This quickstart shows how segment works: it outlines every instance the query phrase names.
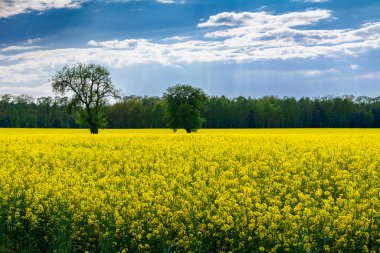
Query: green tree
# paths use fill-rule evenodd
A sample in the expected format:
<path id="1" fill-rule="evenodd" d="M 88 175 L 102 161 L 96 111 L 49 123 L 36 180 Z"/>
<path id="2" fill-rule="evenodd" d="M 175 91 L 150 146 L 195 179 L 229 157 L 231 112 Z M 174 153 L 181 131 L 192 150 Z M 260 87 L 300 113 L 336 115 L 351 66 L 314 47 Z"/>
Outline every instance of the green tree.
<path id="1" fill-rule="evenodd" d="M 167 122 L 169 127 L 175 131 L 179 128 L 184 128 L 188 134 L 189 133 L 197 131 L 202 125 L 205 120 L 201 116 L 201 111 L 205 105 L 207 100 L 207 96 L 203 90 L 199 88 L 193 87 L 189 85 L 182 85 L 178 84 L 177 86 L 169 87 L 163 95 L 166 107 L 165 118 Z"/>
<path id="2" fill-rule="evenodd" d="M 56 73 L 52 80 L 52 87 L 54 92 L 61 95 L 69 95 L 69 100 L 67 106 L 68 112 L 71 113 L 75 112 L 78 120 L 81 124 L 87 124 L 90 128 L 90 132 L 93 134 L 97 134 L 99 128 L 107 126 L 107 121 L 104 115 L 104 108 L 107 102 L 107 99 L 111 97 L 118 98 L 119 96 L 119 91 L 115 89 L 111 81 L 110 74 L 106 67 L 94 64 L 84 64 L 80 63 L 73 66 L 66 66 L 61 70 Z"/>

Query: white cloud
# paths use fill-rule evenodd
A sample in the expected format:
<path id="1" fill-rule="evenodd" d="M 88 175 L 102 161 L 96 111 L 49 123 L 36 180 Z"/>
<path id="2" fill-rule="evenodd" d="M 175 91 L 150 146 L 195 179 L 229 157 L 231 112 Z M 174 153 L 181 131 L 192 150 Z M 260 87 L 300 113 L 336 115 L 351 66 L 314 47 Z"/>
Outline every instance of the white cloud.
<path id="1" fill-rule="evenodd" d="M 0 0 L 0 18 L 6 18 L 23 13 L 27 13 L 31 11 L 45 11 L 50 9 L 67 8 L 79 8 L 82 1 L 72 0 Z"/>
<path id="2" fill-rule="evenodd" d="M 50 9 L 75 8 L 80 8 L 83 3 L 97 1 L 101 0 L 0 0 L 0 18 L 8 18 L 19 14 L 28 13 L 32 11 L 44 12 Z M 186 2 L 183 0 L 156 0 L 156 2 L 164 4 L 172 4 L 177 3 L 182 4 Z M 138 1 L 140 0 L 106 0 L 105 2 L 109 3 L 116 2 L 121 2 Z"/>
<path id="3" fill-rule="evenodd" d="M 307 76 L 312 77 L 317 76 L 322 74 L 322 71 L 318 70 L 306 70 L 305 72 L 304 70 L 304 75 Z"/>
<path id="4" fill-rule="evenodd" d="M 164 39 L 164 41 L 180 41 L 187 40 L 191 39 L 191 36 L 172 36 L 174 37 L 169 37 Z"/>
<path id="5" fill-rule="evenodd" d="M 7 94 L 18 95 L 27 94 L 34 97 L 48 96 L 52 96 L 54 95 L 52 91 L 51 86 L 50 84 L 46 82 L 45 84 L 37 86 L 32 87 L 26 86 L 0 86 L 0 94 Z"/>
<path id="6" fill-rule="evenodd" d="M 248 27 L 257 26 L 257 28 L 263 30 L 267 28 L 284 27 L 294 27 L 302 25 L 309 25 L 314 24 L 320 21 L 332 18 L 331 11 L 327 10 L 311 10 L 313 11 L 297 12 L 293 12 L 280 15 L 275 15 L 269 14 L 265 12 L 243 12 L 239 13 L 233 12 L 224 12 L 210 17 L 206 22 L 198 24 L 198 27 L 214 27 L 229 26 L 233 27 L 238 26 Z"/>
<path id="7" fill-rule="evenodd" d="M 333 19 L 330 11 L 326 10 L 312 10 L 314 11 L 296 12 L 279 15 L 274 15 L 263 12 L 253 13 L 246 12 L 240 13 L 222 13 L 212 16 L 206 21 L 198 25 L 199 27 L 216 29 L 216 31 L 211 31 L 205 34 L 206 38 L 222 40 L 225 47 L 245 54 L 239 59 L 246 60 L 281 59 L 300 58 L 333 57 L 343 55 L 356 55 L 362 52 L 372 49 L 380 48 L 380 22 L 367 24 L 357 29 L 341 29 L 319 30 L 298 27 L 315 24 L 323 20 L 329 20 Z"/>
<path id="8" fill-rule="evenodd" d="M 350 67 L 352 70 L 355 70 L 359 69 L 359 66 L 355 64 L 351 64 Z"/>
<path id="9" fill-rule="evenodd" d="M 0 49 L 0 53 L 1 52 L 18 51 L 27 50 L 37 49 L 41 47 L 37 46 L 10 46 L 8 47 L 7 47 Z"/>
<path id="10" fill-rule="evenodd" d="M 376 80 L 380 80 L 380 71 L 376 71 L 374 72 L 370 72 L 365 74 L 359 75 L 356 76 L 355 79 L 365 79 Z"/>
<path id="11" fill-rule="evenodd" d="M 91 41 L 88 41 L 87 45 L 92 46 L 98 46 L 98 43 L 95 41 L 93 40 L 89 40 Z"/>
<path id="12" fill-rule="evenodd" d="M 26 42 L 25 43 L 30 45 L 35 43 L 41 40 L 41 38 L 36 38 L 34 39 L 30 39 L 26 40 Z"/>
<path id="13" fill-rule="evenodd" d="M 222 13 L 211 17 L 198 25 L 204 29 L 204 39 L 196 39 L 180 37 L 172 37 L 170 42 L 164 39 L 160 43 L 145 39 L 134 39 L 101 41 L 89 40 L 87 48 L 42 49 L 30 51 L 8 51 L 12 54 L 0 54 L 0 84 L 45 81 L 53 74 L 56 69 L 66 64 L 73 64 L 77 62 L 95 62 L 115 68 L 122 68 L 129 65 L 140 64 L 158 64 L 173 67 L 177 67 L 196 62 L 247 62 L 273 60 L 306 59 L 314 59 L 320 57 L 333 57 L 356 56 L 368 51 L 380 48 L 380 22 L 369 23 L 357 28 L 321 30 L 310 29 L 306 26 L 316 24 L 321 21 L 333 19 L 330 10 L 309 10 L 302 12 L 297 12 L 275 15 L 263 12 L 251 13 Z M 302 75 L 315 76 L 325 73 L 330 73 L 334 70 L 308 70 Z"/>
<path id="14" fill-rule="evenodd" d="M 328 69 L 322 70 L 306 70 L 302 72 L 304 76 L 311 77 L 319 76 L 327 74 L 330 74 L 336 72 L 336 69 L 332 68 Z"/>

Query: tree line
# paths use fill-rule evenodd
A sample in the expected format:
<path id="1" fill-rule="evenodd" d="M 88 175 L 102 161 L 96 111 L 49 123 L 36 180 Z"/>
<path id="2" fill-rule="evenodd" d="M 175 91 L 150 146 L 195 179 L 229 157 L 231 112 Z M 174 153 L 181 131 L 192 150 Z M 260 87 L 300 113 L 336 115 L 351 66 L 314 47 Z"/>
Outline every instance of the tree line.
<path id="1" fill-rule="evenodd" d="M 268 96 L 260 98 L 243 97 L 231 98 L 224 96 L 211 96 L 205 101 L 205 105 L 201 110 L 202 117 L 206 120 L 202 123 L 202 128 L 275 128 L 344 127 L 355 128 L 380 127 L 380 97 L 371 98 L 362 96 L 358 97 L 351 96 L 333 97 L 301 98 Z M 36 98 L 26 95 L 16 96 L 5 94 L 0 96 L 0 127 L 43 128 L 72 128 L 89 127 L 86 122 L 78 122 L 75 116 L 67 112 L 68 102 L 68 97 L 44 97 Z M 168 122 L 165 118 L 165 100 L 161 97 L 126 96 L 115 103 L 106 105 L 103 112 L 108 121 L 108 128 L 168 128 Z"/>
<path id="2" fill-rule="evenodd" d="M 82 127 L 76 123 L 75 118 L 71 114 L 67 113 L 65 109 L 68 103 L 68 99 L 65 97 L 43 97 L 37 98 L 27 95 L 14 96 L 9 94 L 4 94 L 0 96 L 0 127 L 23 128 L 75 128 Z"/>

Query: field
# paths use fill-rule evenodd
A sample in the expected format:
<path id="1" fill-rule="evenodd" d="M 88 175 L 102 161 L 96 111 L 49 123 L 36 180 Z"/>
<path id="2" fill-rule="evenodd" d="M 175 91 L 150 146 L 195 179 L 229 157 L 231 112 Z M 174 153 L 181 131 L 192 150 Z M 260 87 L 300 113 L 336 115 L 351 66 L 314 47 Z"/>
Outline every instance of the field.
<path id="1" fill-rule="evenodd" d="M 197 134 L 173 133 L 169 130 L 102 130 L 99 135 L 90 135 L 87 130 L 0 129 L 0 252 L 187 252 L 352 252 L 379 252 L 380 246 L 380 130 L 376 129 L 242 130 L 200 130 Z"/>

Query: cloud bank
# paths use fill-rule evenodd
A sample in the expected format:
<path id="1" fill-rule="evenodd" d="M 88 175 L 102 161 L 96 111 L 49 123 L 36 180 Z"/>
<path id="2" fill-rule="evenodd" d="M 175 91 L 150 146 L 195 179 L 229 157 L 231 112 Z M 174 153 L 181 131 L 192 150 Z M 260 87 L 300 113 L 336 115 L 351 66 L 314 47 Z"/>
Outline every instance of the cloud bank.
<path id="1" fill-rule="evenodd" d="M 0 0 L 0 18 L 8 18 L 17 15 L 34 11 L 43 12 L 51 9 L 74 8 L 80 8 L 83 3 L 97 1 L 101 0 Z M 184 3 L 184 0 L 154 0 L 159 3 L 166 4 Z M 103 2 L 111 3 L 114 2 L 120 2 L 137 1 L 139 0 L 107 0 Z"/>
<path id="2" fill-rule="evenodd" d="M 0 18 L 8 18 L 12 16 L 33 11 L 45 11 L 50 9 L 71 8 L 79 8 L 83 1 L 67 0 L 0 0 Z"/>
<path id="3" fill-rule="evenodd" d="M 330 10 L 309 10 L 301 12 L 294 12 L 277 15 L 264 12 L 225 12 L 212 16 L 197 25 L 204 36 L 197 39 L 190 37 L 174 37 L 157 41 L 146 39 L 133 39 L 100 41 L 90 40 L 87 44 L 87 48 L 69 48 L 57 49 L 25 48 L 8 47 L 0 50 L 0 72 L 5 74 L 0 75 L 0 83 L 6 84 L 32 81 L 47 80 L 56 69 L 66 64 L 73 64 L 77 62 L 95 62 L 115 68 L 122 68 L 129 65 L 144 64 L 158 64 L 171 67 L 180 67 L 197 62 L 206 63 L 211 62 L 234 63 L 247 62 L 300 59 L 315 59 L 320 57 L 331 58 L 350 56 L 354 57 L 366 52 L 380 48 L 380 22 L 367 23 L 358 28 L 334 29 L 327 29 L 317 30 L 312 27 L 321 22 L 328 22 L 334 18 Z M 318 72 L 310 72 L 308 76 L 315 76 Z"/>

